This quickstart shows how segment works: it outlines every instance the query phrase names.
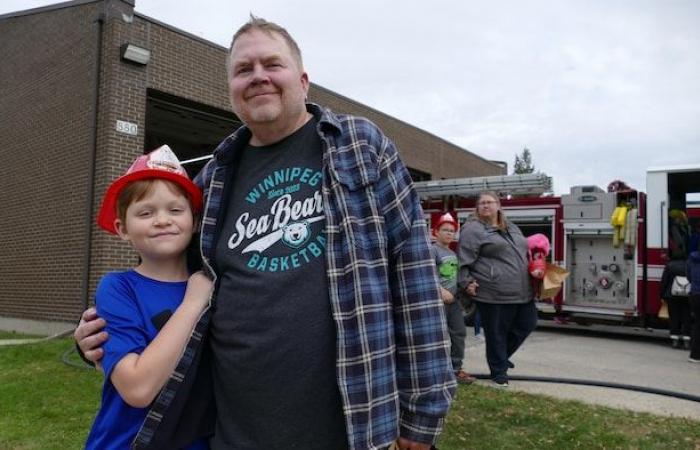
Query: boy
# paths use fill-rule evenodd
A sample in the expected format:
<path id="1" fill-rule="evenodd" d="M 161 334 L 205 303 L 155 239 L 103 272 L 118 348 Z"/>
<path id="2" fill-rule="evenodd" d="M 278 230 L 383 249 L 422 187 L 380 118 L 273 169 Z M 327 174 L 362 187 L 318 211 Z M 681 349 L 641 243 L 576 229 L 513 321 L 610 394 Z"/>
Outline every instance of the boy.
<path id="1" fill-rule="evenodd" d="M 104 348 L 103 368 L 105 376 L 101 405 L 86 443 L 86 449 L 128 449 L 145 419 L 150 405 L 173 372 L 195 324 L 209 303 L 213 283 L 201 272 L 188 276 L 186 252 L 195 228 L 195 217 L 202 209 L 202 193 L 191 181 L 170 148 L 163 146 L 147 155 L 139 156 L 126 173 L 108 187 L 98 217 L 98 226 L 130 243 L 140 256 L 140 265 L 126 271 L 110 273 L 102 278 L 96 291 L 96 304 L 99 315 L 107 320 L 107 331 L 110 337 Z M 196 441 L 187 449 L 207 449 L 206 441 Z"/>
<path id="2" fill-rule="evenodd" d="M 456 254 L 448 247 L 453 241 L 458 225 L 450 213 L 445 213 L 438 220 L 433 229 L 434 234 L 436 239 L 431 251 L 436 263 L 440 280 L 440 293 L 444 304 L 451 344 L 451 357 L 454 373 L 458 382 L 464 384 L 472 384 L 476 379 L 462 369 L 462 365 L 465 349 L 465 341 L 467 332 L 460 304 L 456 301 L 458 261 Z"/>

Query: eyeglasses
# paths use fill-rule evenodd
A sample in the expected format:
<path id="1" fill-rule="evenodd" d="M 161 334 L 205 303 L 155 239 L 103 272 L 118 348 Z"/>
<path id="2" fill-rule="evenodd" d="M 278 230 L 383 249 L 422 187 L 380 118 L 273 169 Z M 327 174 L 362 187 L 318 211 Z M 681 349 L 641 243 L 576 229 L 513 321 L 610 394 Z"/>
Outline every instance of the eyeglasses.
<path id="1" fill-rule="evenodd" d="M 437 230 L 440 232 L 452 234 L 453 234 L 457 231 L 450 229 L 439 229 L 441 230 Z"/>
<path id="2" fill-rule="evenodd" d="M 490 200 L 488 201 L 481 201 L 477 203 L 479 206 L 495 204 L 499 204 L 498 203 L 497 201 Z"/>

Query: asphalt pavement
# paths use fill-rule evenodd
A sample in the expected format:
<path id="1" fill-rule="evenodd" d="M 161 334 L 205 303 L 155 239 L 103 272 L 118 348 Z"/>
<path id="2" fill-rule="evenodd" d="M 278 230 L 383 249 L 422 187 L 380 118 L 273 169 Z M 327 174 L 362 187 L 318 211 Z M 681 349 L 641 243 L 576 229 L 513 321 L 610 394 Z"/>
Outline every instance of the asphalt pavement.
<path id="1" fill-rule="evenodd" d="M 688 362 L 689 351 L 672 349 L 667 331 L 598 326 L 584 327 L 573 325 L 560 326 L 544 320 L 511 359 L 516 367 L 510 370 L 508 375 L 583 379 L 646 387 L 689 394 L 700 398 L 700 364 Z M 700 420 L 700 402 L 659 395 L 609 388 L 511 380 L 508 389 L 547 395 L 558 398 L 579 400 L 583 402 L 660 415 L 685 417 Z M 485 358 L 485 344 L 473 338 L 473 327 L 468 330 L 466 360 L 463 367 L 471 373 L 488 375 L 488 368 Z M 486 379 L 478 383 L 491 384 Z"/>

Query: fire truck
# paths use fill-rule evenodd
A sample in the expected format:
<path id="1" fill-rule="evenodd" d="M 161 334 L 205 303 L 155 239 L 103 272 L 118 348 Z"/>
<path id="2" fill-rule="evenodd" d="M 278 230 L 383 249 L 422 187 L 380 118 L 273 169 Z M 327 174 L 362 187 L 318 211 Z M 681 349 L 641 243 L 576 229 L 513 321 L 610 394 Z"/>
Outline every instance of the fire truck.
<path id="1" fill-rule="evenodd" d="M 415 186 L 428 221 L 435 220 L 446 211 L 452 212 L 461 224 L 474 211 L 476 196 L 484 190 L 498 193 L 507 218 L 519 226 L 525 236 L 541 233 L 548 237 L 552 246 L 550 262 L 566 269 L 570 273 L 560 293 L 553 299 L 543 299 L 537 303 L 542 318 L 562 317 L 579 324 L 602 323 L 664 328 L 665 322 L 657 318 L 660 307 L 660 281 L 664 266 L 670 257 L 683 258 L 691 230 L 700 230 L 700 205 L 691 202 L 693 193 L 700 193 L 700 164 L 684 166 L 649 168 L 646 175 L 646 193 L 630 188 L 622 183 L 611 183 L 608 190 L 592 185 L 571 187 L 569 193 L 559 196 L 544 195 L 549 184 L 546 175 L 536 174 L 453 179 L 417 182 Z M 685 241 L 679 243 L 678 226 Z"/>

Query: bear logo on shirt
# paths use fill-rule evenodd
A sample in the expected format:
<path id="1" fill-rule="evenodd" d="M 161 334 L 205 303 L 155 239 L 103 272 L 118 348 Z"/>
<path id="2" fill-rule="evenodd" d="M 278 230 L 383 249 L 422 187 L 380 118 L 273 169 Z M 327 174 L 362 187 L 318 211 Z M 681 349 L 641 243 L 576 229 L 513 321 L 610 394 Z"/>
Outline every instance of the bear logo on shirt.
<path id="1" fill-rule="evenodd" d="M 288 246 L 292 248 L 299 248 L 309 239 L 310 235 L 309 225 L 306 221 L 301 222 L 289 223 L 284 227 L 282 241 Z"/>

